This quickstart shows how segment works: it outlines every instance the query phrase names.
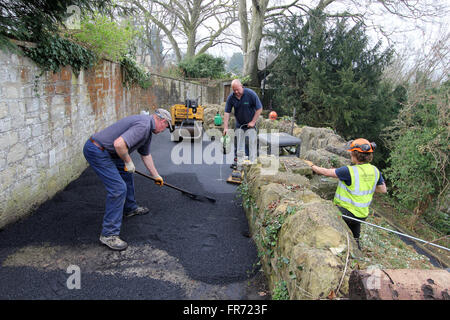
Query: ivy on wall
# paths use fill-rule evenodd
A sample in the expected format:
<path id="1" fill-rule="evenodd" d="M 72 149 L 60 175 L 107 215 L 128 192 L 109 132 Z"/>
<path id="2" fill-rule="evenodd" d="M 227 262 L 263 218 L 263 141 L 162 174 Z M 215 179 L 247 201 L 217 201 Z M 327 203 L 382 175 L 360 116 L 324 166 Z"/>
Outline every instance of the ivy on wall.
<path id="1" fill-rule="evenodd" d="M 35 48 L 24 48 L 24 54 L 34 61 L 42 70 L 42 73 L 46 71 L 59 72 L 62 66 L 71 66 L 74 73 L 78 76 L 81 69 L 85 69 L 93 67 L 98 60 L 98 56 L 93 52 L 74 42 L 56 35 L 45 37 Z M 134 84 L 138 85 L 144 89 L 151 87 L 150 74 L 144 70 L 130 57 L 126 56 L 119 62 L 124 69 L 124 84 L 127 88 Z"/>
<path id="2" fill-rule="evenodd" d="M 135 61 L 135 60 L 127 56 L 125 56 L 121 61 L 121 66 L 125 69 L 124 76 L 124 85 L 129 87 L 133 84 L 136 84 L 145 89 L 151 86 L 150 73 L 142 69 Z"/>
<path id="3" fill-rule="evenodd" d="M 57 35 L 50 35 L 47 37 L 42 39 L 38 44 L 36 48 L 24 48 L 25 55 L 32 59 L 35 63 L 41 67 L 42 72 L 49 71 L 58 72 L 62 66 L 70 65 L 77 76 L 82 68 L 86 69 L 92 67 L 95 63 L 97 59 L 96 55 L 91 51 L 85 48 L 80 45 L 70 41 Z"/>

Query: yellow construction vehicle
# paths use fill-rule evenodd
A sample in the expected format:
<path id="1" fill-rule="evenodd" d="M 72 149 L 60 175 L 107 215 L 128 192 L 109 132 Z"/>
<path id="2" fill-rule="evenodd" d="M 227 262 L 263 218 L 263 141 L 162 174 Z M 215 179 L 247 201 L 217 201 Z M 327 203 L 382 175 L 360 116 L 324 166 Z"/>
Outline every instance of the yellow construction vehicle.
<path id="1" fill-rule="evenodd" d="M 193 99 L 186 99 L 185 104 L 176 104 L 171 107 L 172 125 L 174 129 L 171 135 L 171 140 L 179 142 L 183 139 L 190 139 L 194 140 L 201 139 L 203 131 L 204 112 L 204 108 L 202 106 L 198 105 L 198 101 Z"/>

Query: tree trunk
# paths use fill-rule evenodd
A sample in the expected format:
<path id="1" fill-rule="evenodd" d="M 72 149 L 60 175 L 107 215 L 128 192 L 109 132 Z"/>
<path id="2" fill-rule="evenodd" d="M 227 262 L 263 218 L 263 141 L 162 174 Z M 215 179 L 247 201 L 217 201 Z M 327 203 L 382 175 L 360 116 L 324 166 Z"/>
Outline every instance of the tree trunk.
<path id="1" fill-rule="evenodd" d="M 196 34 L 196 30 L 194 30 L 187 34 L 188 38 L 187 45 L 187 49 L 185 58 L 187 59 L 191 58 L 195 56 L 195 46 Z"/>
<path id="2" fill-rule="evenodd" d="M 351 273 L 349 283 L 349 298 L 352 300 L 450 300 L 450 273 L 445 270 L 426 270 L 404 269 L 388 270 L 375 269 L 371 270 L 355 270 Z"/>
<path id="3" fill-rule="evenodd" d="M 251 79 L 248 85 L 256 87 L 260 86 L 258 75 L 258 57 L 263 34 L 263 30 L 266 10 L 269 0 L 252 0 L 252 15 L 250 28 L 242 29 L 241 30 L 243 41 L 246 39 L 246 45 L 245 52 L 243 46 L 244 58 L 244 68 L 243 72 L 244 76 L 249 75 Z M 241 0 L 240 5 L 245 1 Z M 242 27 L 243 21 L 242 20 L 241 25 Z M 241 12 L 241 6 L 240 8 L 240 14 Z"/>
<path id="4" fill-rule="evenodd" d="M 238 15 L 241 29 L 242 47 L 242 52 L 244 53 L 244 57 L 247 51 L 248 43 L 248 38 L 249 34 L 248 23 L 247 11 L 246 0 L 239 0 L 239 6 Z"/>
<path id="5" fill-rule="evenodd" d="M 258 57 L 263 36 L 263 31 L 266 15 L 271 9 L 268 10 L 269 0 L 252 0 L 252 15 L 250 28 L 248 28 L 248 22 L 246 10 L 246 0 L 239 0 L 239 18 L 241 26 L 242 48 L 244 55 L 244 66 L 243 75 L 251 78 L 249 85 L 256 87 L 259 87 L 263 72 L 258 72 Z M 316 9 L 324 10 L 329 5 L 336 0 L 321 0 L 317 5 Z"/>

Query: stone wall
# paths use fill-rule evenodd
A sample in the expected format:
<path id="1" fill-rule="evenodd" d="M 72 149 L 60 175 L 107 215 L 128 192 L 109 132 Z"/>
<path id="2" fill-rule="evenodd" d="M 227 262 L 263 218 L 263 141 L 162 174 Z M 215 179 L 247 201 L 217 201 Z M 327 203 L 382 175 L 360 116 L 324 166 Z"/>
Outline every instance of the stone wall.
<path id="1" fill-rule="evenodd" d="M 252 237 L 255 241 L 259 254 L 262 267 L 267 278 L 274 299 L 284 291 L 284 297 L 294 300 L 317 299 L 325 299 L 329 296 L 348 296 L 348 283 L 354 258 L 362 256 L 348 228 L 342 219 L 336 206 L 329 200 L 324 199 L 314 192 L 310 179 L 312 172 L 308 165 L 298 159 L 297 171 L 303 170 L 304 175 L 286 169 L 282 163 L 275 174 L 266 174 L 264 158 L 260 157 L 258 163 L 246 168 L 245 184 L 241 185 L 241 194 Z"/>
<path id="2" fill-rule="evenodd" d="M 268 120 L 261 117 L 258 122 L 259 130 L 276 131 L 291 133 L 302 140 L 300 158 L 291 156 L 284 157 L 260 156 L 257 164 L 245 167 L 245 180 L 239 189 L 253 239 L 258 249 L 261 265 L 267 278 L 273 299 L 326 299 L 330 297 L 348 296 L 349 288 L 349 279 L 355 258 L 360 258 L 361 254 L 349 230 L 332 201 L 338 182 L 337 178 L 329 178 L 312 174 L 312 169 L 301 159 L 307 159 L 325 167 L 338 167 L 351 164 L 344 147 L 345 141 L 329 129 L 293 125 L 289 122 Z M 274 161 L 279 164 L 274 167 Z"/>
<path id="3" fill-rule="evenodd" d="M 199 104 L 203 105 L 208 104 L 219 104 L 223 102 L 223 96 L 224 88 L 221 82 L 213 82 L 212 85 L 207 85 L 190 82 L 163 76 L 154 75 L 152 78 L 153 83 L 152 87 L 152 91 L 154 95 L 154 98 L 160 107 L 164 107 L 166 108 L 174 104 L 183 103 L 187 99 L 198 99 Z"/>
<path id="4" fill-rule="evenodd" d="M 313 175 L 311 169 L 302 159 L 310 160 L 319 165 L 327 167 L 339 167 L 350 163 L 344 140 L 330 129 L 304 126 L 300 127 L 288 121 L 273 121 L 260 117 L 256 125 L 260 132 L 287 132 L 301 139 L 301 147 L 300 158 L 294 156 L 280 157 L 260 155 L 258 163 L 245 167 L 245 179 L 239 190 L 251 233 L 257 247 L 260 261 L 274 299 L 325 299 L 329 296 L 348 296 L 349 288 L 348 283 L 354 258 L 362 256 L 351 233 L 341 216 L 339 211 L 332 201 L 338 182 L 336 178 Z M 223 105 L 206 105 L 204 129 L 214 128 L 214 116 L 218 113 L 223 116 L 224 109 Z"/>
<path id="5" fill-rule="evenodd" d="M 151 111 L 159 107 L 167 107 L 175 103 L 181 103 L 187 98 L 199 98 L 202 102 L 219 103 L 224 91 L 221 87 L 208 87 L 179 80 L 156 76 L 152 77 L 153 84 L 147 91 L 137 87 L 125 88 L 122 83 L 122 71 L 120 65 L 106 60 L 100 61 L 96 67 L 81 71 L 77 77 L 68 66 L 57 73 L 47 72 L 41 75 L 41 69 L 28 58 L 0 50 L 0 228 L 30 213 L 32 209 L 51 197 L 80 175 L 87 165 L 82 153 L 83 144 L 91 134 L 126 116 L 145 110 Z"/>

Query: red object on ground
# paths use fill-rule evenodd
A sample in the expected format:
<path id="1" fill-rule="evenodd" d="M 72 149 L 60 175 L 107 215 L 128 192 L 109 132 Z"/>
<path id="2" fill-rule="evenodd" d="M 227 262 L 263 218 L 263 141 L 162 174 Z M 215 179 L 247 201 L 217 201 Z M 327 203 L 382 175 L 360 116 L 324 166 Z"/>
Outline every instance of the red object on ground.
<path id="1" fill-rule="evenodd" d="M 276 120 L 277 118 L 277 113 L 275 111 L 271 111 L 269 114 L 269 119 L 272 120 Z"/>

